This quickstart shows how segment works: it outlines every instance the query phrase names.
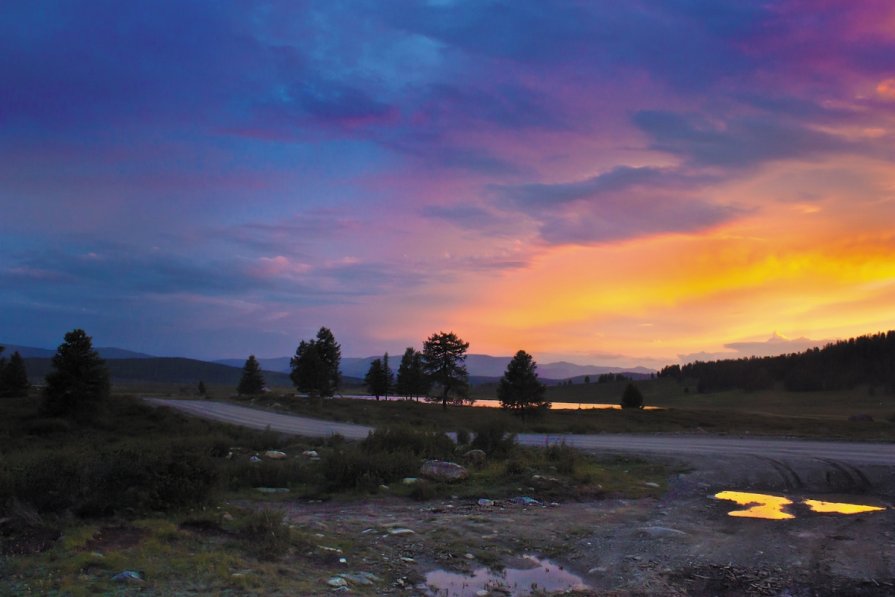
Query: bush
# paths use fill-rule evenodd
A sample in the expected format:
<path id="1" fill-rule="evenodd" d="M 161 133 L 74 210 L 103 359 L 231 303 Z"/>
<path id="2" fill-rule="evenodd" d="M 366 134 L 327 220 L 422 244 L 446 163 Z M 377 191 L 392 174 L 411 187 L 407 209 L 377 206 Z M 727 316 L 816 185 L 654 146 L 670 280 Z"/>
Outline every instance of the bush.
<path id="1" fill-rule="evenodd" d="M 417 473 L 420 466 L 420 459 L 411 452 L 371 452 L 361 447 L 351 447 L 343 450 L 333 451 L 323 456 L 322 463 L 322 472 L 327 490 L 334 491 L 344 490 L 375 491 L 380 485 L 389 483 Z"/>
<path id="2" fill-rule="evenodd" d="M 545 451 L 545 455 L 547 459 L 552 465 L 556 467 L 557 472 L 564 474 L 572 474 L 574 470 L 579 457 L 579 452 L 575 449 L 568 446 L 564 443 L 554 444 L 548 446 Z"/>
<path id="3" fill-rule="evenodd" d="M 281 461 L 264 461 L 256 463 L 242 459 L 235 461 L 230 461 L 223 467 L 222 474 L 226 482 L 226 486 L 233 490 L 248 487 L 290 487 L 298 484 L 315 482 L 319 480 L 318 468 L 315 463 L 305 462 L 293 459 Z"/>
<path id="4" fill-rule="evenodd" d="M 285 553 L 291 545 L 291 535 L 289 526 L 284 522 L 284 513 L 266 509 L 247 514 L 240 522 L 238 530 L 239 536 L 245 543 L 249 550 L 260 559 L 271 560 Z"/>
<path id="5" fill-rule="evenodd" d="M 465 429 L 460 429 L 456 432 L 457 442 L 458 446 L 465 446 L 469 444 L 471 439 L 470 432 Z"/>
<path id="6" fill-rule="evenodd" d="M 361 443 L 362 448 L 370 452 L 384 452 L 389 453 L 408 452 L 420 458 L 433 459 L 449 458 L 453 454 L 455 445 L 451 439 L 443 432 L 423 431 L 404 426 L 377 428 Z"/>
<path id="7" fill-rule="evenodd" d="M 409 495 L 413 499 L 419 501 L 427 501 L 435 498 L 438 493 L 436 485 L 424 479 L 418 479 L 416 483 L 413 486 Z"/>
<path id="8" fill-rule="evenodd" d="M 192 447 L 143 443 L 99 450 L 89 448 L 77 449 L 68 448 L 10 455 L 0 467 L 0 502 L 8 503 L 12 499 L 17 499 L 43 513 L 59 513 L 70 510 L 83 514 L 108 514 L 125 510 L 170 510 L 203 502 L 208 498 L 217 481 L 217 472 L 208 455 Z"/>
<path id="9" fill-rule="evenodd" d="M 471 445 L 472 448 L 482 450 L 491 457 L 505 457 L 510 455 L 514 451 L 516 444 L 516 435 L 510 432 L 505 424 L 501 421 L 492 419 L 478 425 L 474 430 L 475 435 Z"/>
<path id="10" fill-rule="evenodd" d="M 71 431 L 72 425 L 68 420 L 60 418 L 52 418 L 43 417 L 30 420 L 23 426 L 28 434 L 33 435 L 41 436 Z"/>

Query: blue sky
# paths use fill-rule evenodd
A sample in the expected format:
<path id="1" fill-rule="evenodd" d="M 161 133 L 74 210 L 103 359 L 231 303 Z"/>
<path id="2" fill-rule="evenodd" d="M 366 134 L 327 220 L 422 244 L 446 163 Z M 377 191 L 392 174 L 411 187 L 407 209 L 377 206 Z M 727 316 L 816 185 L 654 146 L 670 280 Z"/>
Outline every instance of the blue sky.
<path id="1" fill-rule="evenodd" d="M 619 3 L 513 1 L 354 2 L 24 2 L 3 6 L 0 21 L 0 154 L 0 340 L 53 347 L 71 327 L 84 327 L 98 343 L 155 353 L 207 357 L 287 355 L 322 325 L 332 328 L 347 355 L 399 352 L 438 330 L 455 330 L 475 351 L 509 355 L 523 348 L 539 357 L 608 364 L 663 363 L 694 353 L 739 355 L 740 349 L 771 337 L 829 339 L 895 328 L 890 307 L 895 296 L 893 141 L 895 106 L 895 10 L 889 2 L 754 2 L 642 1 Z"/>

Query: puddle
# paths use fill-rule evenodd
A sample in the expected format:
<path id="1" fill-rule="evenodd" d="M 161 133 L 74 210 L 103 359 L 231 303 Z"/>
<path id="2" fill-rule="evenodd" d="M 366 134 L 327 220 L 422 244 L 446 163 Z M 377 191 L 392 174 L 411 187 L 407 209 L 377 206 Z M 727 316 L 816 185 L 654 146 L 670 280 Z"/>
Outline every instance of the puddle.
<path id="1" fill-rule="evenodd" d="M 806 499 L 802 502 L 810 508 L 813 512 L 822 513 L 855 514 L 868 512 L 881 511 L 886 508 L 881 507 L 858 504 L 830 502 Z"/>
<path id="2" fill-rule="evenodd" d="M 742 506 L 751 506 L 743 510 L 735 510 L 728 513 L 729 516 L 780 520 L 796 518 L 794 514 L 784 511 L 784 508 L 795 503 L 786 497 L 775 496 L 766 494 L 729 491 L 723 491 L 715 494 L 715 498 L 733 501 Z M 886 508 L 870 505 L 822 501 L 809 499 L 805 499 L 800 502 L 816 513 L 854 514 L 881 511 Z"/>
<path id="3" fill-rule="evenodd" d="M 744 510 L 737 510 L 729 512 L 729 516 L 780 520 L 796 518 L 792 514 L 782 511 L 785 506 L 793 504 L 788 498 L 763 494 L 729 491 L 722 491 L 714 496 L 719 499 L 730 500 L 742 506 L 752 506 Z"/>
<path id="4" fill-rule="evenodd" d="M 588 588 L 582 578 L 563 569 L 552 561 L 531 556 L 523 556 L 522 561 L 524 567 L 510 568 L 497 572 L 484 567 L 476 569 L 471 575 L 438 570 L 427 573 L 425 582 L 428 595 L 440 597 L 463 597 L 476 594 L 479 590 L 505 589 L 515 596 L 524 596 L 549 592 L 573 590 L 584 590 Z"/>

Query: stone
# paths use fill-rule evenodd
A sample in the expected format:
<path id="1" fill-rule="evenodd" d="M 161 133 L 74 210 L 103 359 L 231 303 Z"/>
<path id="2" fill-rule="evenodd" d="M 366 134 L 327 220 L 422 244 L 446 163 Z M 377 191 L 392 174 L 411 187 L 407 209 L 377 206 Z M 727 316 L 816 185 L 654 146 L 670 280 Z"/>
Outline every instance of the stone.
<path id="1" fill-rule="evenodd" d="M 340 576 L 334 576 L 327 580 L 326 582 L 330 587 L 337 588 L 348 587 L 348 581 Z"/>
<path id="2" fill-rule="evenodd" d="M 402 484 L 407 485 L 412 485 L 417 483 L 418 482 L 418 478 L 414 477 L 406 477 L 402 479 Z"/>
<path id="3" fill-rule="evenodd" d="M 480 465 L 484 463 L 486 459 L 486 454 L 483 450 L 477 449 L 472 449 L 463 454 L 464 461 L 468 464 L 473 465 Z"/>
<path id="4" fill-rule="evenodd" d="M 494 506 L 494 501 L 490 499 L 484 498 L 482 498 L 477 501 L 477 505 L 484 507 L 489 507 Z"/>
<path id="5" fill-rule="evenodd" d="M 388 531 L 390 535 L 404 535 L 415 534 L 414 530 L 407 528 L 400 527 L 396 528 L 393 528 Z"/>
<path id="6" fill-rule="evenodd" d="M 256 487 L 256 491 L 263 493 L 269 494 L 288 493 L 291 491 L 287 488 L 271 487 Z"/>
<path id="7" fill-rule="evenodd" d="M 310 459 L 315 460 L 319 459 L 319 455 L 317 451 L 313 450 L 307 450 L 303 452 L 302 451 L 302 455 Z"/>
<path id="8" fill-rule="evenodd" d="M 641 528 L 640 531 L 644 534 L 652 538 L 678 537 L 687 536 L 686 532 L 674 528 L 659 526 L 650 526 Z"/>
<path id="9" fill-rule="evenodd" d="M 287 454 L 281 451 L 275 450 L 269 450 L 264 453 L 264 457 L 268 459 L 275 460 L 281 460 L 287 458 Z"/>
<path id="10" fill-rule="evenodd" d="M 648 481 L 643 483 L 646 486 L 654 488 L 658 488 L 661 486 L 657 483 Z"/>
<path id="11" fill-rule="evenodd" d="M 467 479 L 469 474 L 466 468 L 456 463 L 436 460 L 429 460 L 424 462 L 420 470 L 420 475 L 427 478 L 438 481 L 458 481 Z"/>

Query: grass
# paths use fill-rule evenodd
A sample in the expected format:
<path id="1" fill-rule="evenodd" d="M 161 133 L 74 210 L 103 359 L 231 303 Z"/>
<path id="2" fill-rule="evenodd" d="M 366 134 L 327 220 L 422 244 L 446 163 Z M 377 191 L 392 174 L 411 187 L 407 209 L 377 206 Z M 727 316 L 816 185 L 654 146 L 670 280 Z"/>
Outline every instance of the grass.
<path id="1" fill-rule="evenodd" d="M 494 423 L 516 433 L 700 433 L 887 441 L 895 441 L 895 426 L 890 420 L 895 412 L 895 397 L 870 394 L 865 391 L 810 393 L 794 393 L 775 390 L 751 393 L 737 391 L 709 394 L 686 394 L 683 386 L 666 380 L 648 380 L 640 383 L 648 406 L 660 406 L 662 410 L 555 410 L 523 419 L 498 409 L 452 406 L 445 410 L 440 405 L 396 399 L 380 401 L 345 398 L 328 399 L 319 405 L 290 394 L 270 394 L 254 398 L 233 400 L 239 404 L 331 420 L 377 426 L 405 424 L 421 429 L 456 432 Z M 593 387 L 602 392 L 593 394 L 594 402 L 605 401 L 613 385 L 620 395 L 625 384 L 579 384 L 552 389 L 551 400 L 576 401 Z M 876 419 L 871 422 L 852 422 L 848 417 L 859 413 L 868 413 Z"/>
<path id="2" fill-rule="evenodd" d="M 359 544 L 356 536 L 329 535 L 322 546 L 316 525 L 294 526 L 284 518 L 282 508 L 302 499 L 335 500 L 364 499 L 372 494 L 400 499 L 533 497 L 542 501 L 599 498 L 610 494 L 631 497 L 660 494 L 667 472 L 663 467 L 635 459 L 600 459 L 560 446 L 545 450 L 514 446 L 499 417 L 469 435 L 469 445 L 457 446 L 444 434 L 429 427 L 391 426 L 379 429 L 363 442 L 307 440 L 217 424 L 150 407 L 130 397 L 115 396 L 96 423 L 83 427 L 61 420 L 41 420 L 35 397 L 0 401 L 0 544 L 0 594 L 124 594 L 146 590 L 161 593 L 226 593 L 279 592 L 286 594 L 317 594 L 327 577 L 345 570 L 332 546 L 362 557 L 378 557 L 374 546 Z M 401 479 L 417 475 L 422 461 L 428 458 L 459 460 L 475 444 L 492 451 L 484 462 L 471 467 L 470 479 L 457 483 L 420 482 L 405 485 Z M 289 454 L 287 459 L 251 462 L 251 455 L 276 448 Z M 115 582 L 113 576 L 125 570 L 139 571 L 145 581 L 132 584 Z M 290 492 L 267 495 L 255 491 L 258 486 L 285 488 Z M 35 537 L 51 537 L 43 547 L 35 547 Z M 312 448 L 320 459 L 303 455 Z"/>

